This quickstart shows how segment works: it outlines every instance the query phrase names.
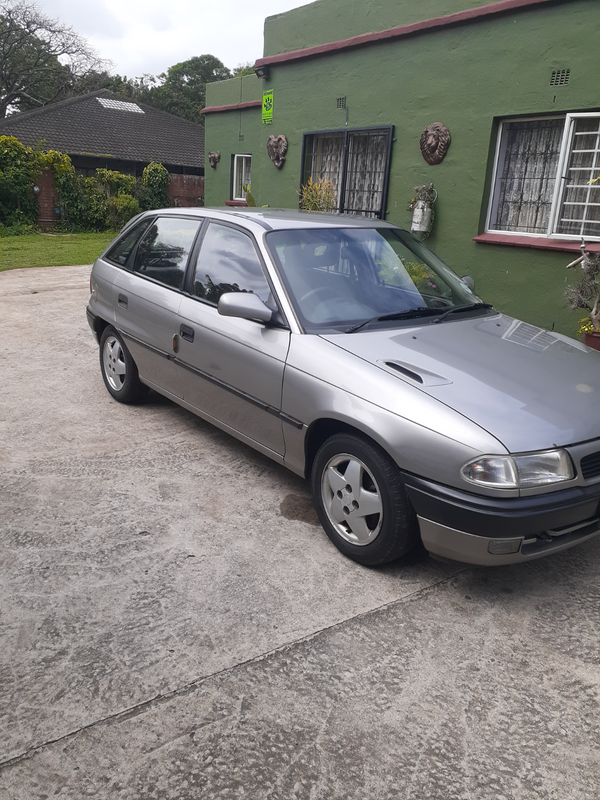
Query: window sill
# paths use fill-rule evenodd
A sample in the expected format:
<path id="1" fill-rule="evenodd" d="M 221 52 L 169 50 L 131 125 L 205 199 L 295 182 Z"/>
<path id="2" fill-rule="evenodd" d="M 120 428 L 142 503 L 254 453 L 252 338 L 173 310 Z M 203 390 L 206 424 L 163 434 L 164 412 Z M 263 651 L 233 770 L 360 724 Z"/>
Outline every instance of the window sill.
<path id="1" fill-rule="evenodd" d="M 229 200 L 224 202 L 226 206 L 235 207 L 247 207 L 247 202 L 244 200 Z"/>
<path id="2" fill-rule="evenodd" d="M 510 246 L 523 247 L 537 249 L 573 252 L 580 253 L 580 242 L 572 240 L 538 237 L 532 237 L 520 235 L 494 234 L 485 233 L 474 237 L 473 241 L 479 243 L 506 246 Z M 586 249 L 590 252 L 600 252 L 600 242 L 586 242 Z"/>

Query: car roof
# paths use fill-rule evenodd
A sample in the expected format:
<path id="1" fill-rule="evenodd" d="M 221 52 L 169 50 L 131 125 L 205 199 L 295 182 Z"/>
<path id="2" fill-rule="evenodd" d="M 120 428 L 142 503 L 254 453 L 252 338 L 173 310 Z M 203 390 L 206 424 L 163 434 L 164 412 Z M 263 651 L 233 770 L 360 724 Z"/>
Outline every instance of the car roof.
<path id="1" fill-rule="evenodd" d="M 159 209 L 147 212 L 146 215 L 165 215 L 209 217 L 224 220 L 239 221 L 243 220 L 256 223 L 267 230 L 283 230 L 321 227 L 336 228 L 398 228 L 394 225 L 378 219 L 339 214 L 333 214 L 289 209 L 237 207 L 233 208 L 219 208 L 204 207 L 200 208 L 177 208 Z"/>

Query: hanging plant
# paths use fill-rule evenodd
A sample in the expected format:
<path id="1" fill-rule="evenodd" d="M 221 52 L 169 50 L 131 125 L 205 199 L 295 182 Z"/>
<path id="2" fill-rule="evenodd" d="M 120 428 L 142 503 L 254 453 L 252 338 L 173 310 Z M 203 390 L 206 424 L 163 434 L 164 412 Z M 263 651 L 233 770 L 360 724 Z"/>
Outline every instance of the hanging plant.
<path id="1" fill-rule="evenodd" d="M 421 234 L 420 238 L 425 240 L 430 234 L 432 229 L 435 216 L 433 206 L 438 196 L 437 191 L 433 188 L 433 184 L 414 187 L 414 195 L 409 203 L 407 208 L 412 214 L 411 232 L 417 232 Z"/>
<path id="2" fill-rule="evenodd" d="M 572 262 L 566 268 L 573 268 L 580 265 L 580 280 L 576 286 L 566 286 L 565 297 L 570 308 L 574 310 L 583 309 L 587 311 L 590 323 L 594 332 L 600 331 L 600 253 L 589 253 L 582 244 L 582 253 L 581 257 Z"/>

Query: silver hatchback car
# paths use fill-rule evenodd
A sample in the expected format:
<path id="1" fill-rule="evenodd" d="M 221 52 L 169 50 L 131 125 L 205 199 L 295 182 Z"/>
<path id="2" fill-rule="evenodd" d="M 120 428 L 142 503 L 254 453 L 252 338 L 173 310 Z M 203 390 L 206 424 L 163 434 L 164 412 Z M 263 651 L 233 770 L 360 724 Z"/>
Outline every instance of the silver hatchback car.
<path id="1" fill-rule="evenodd" d="M 166 209 L 136 216 L 93 265 L 88 320 L 100 346 L 100 367 L 108 392 L 121 403 L 139 402 L 150 387 L 310 480 L 315 505 L 325 532 L 340 551 L 361 564 L 378 565 L 405 555 L 419 540 L 434 556 L 483 565 L 522 562 L 565 549 L 600 534 L 600 355 L 578 342 L 498 313 L 475 294 L 471 278 L 460 278 L 409 233 L 389 223 L 368 219 L 270 210 Z"/>

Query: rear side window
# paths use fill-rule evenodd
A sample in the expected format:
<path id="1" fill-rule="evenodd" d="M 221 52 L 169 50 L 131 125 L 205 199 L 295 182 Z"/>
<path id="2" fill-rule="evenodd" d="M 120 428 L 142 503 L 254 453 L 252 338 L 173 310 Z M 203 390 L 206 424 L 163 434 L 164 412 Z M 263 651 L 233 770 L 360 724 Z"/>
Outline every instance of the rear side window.
<path id="1" fill-rule="evenodd" d="M 215 223 L 211 223 L 203 240 L 194 275 L 193 294 L 211 303 L 217 304 L 221 294 L 232 292 L 242 292 L 255 293 L 264 303 L 269 300 L 270 288 L 263 272 L 262 266 L 252 239 L 241 231 Z"/>
<path id="2" fill-rule="evenodd" d="M 142 238 L 135 257 L 134 271 L 159 282 L 177 289 L 182 289 L 188 257 L 200 225 L 202 221 L 172 217 L 165 217 L 154 220 Z"/>
<path id="3" fill-rule="evenodd" d="M 126 263 L 135 245 L 143 233 L 148 227 L 152 220 L 151 218 L 143 221 L 134 226 L 131 230 L 122 237 L 116 243 L 108 252 L 106 256 L 107 259 L 121 266 L 125 266 Z"/>

